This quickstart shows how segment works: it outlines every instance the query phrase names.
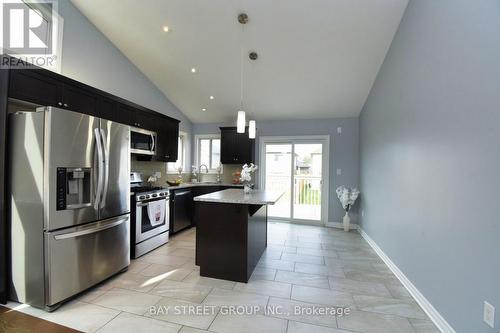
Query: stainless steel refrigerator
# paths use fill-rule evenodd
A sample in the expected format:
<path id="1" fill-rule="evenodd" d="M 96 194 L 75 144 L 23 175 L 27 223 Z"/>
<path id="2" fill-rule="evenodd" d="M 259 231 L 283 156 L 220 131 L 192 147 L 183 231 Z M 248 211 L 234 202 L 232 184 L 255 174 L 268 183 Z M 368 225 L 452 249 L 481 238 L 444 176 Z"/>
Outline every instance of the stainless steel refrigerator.
<path id="1" fill-rule="evenodd" d="M 10 293 L 11 299 L 49 310 L 56 308 L 59 303 L 121 271 L 129 265 L 130 237 L 130 192 L 129 185 L 130 163 L 130 134 L 128 126 L 71 111 L 45 106 L 33 112 L 23 112 L 10 115 L 9 139 L 10 187 L 11 278 Z"/>

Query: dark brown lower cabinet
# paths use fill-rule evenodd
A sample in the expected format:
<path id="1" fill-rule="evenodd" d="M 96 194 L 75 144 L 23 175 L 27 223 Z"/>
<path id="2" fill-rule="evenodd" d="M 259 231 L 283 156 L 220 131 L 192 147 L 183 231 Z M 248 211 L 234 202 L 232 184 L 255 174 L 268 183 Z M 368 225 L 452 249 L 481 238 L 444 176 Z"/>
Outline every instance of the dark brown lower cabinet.
<path id="1" fill-rule="evenodd" d="M 222 185 L 214 185 L 212 186 L 197 186 L 181 189 L 176 189 L 174 188 L 170 189 L 170 234 L 172 235 L 189 227 L 196 227 L 195 211 L 196 207 L 193 197 L 211 193 L 230 188 L 234 188 L 234 186 Z"/>

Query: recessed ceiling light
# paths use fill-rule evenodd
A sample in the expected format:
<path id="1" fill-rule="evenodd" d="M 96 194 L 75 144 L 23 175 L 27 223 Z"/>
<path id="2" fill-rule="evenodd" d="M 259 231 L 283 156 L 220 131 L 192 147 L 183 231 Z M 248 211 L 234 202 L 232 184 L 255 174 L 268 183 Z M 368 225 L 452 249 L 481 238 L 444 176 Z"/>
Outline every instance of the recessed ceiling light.
<path id="1" fill-rule="evenodd" d="M 211 99 L 209 100 L 214 100 L 215 97 L 213 96 L 208 97 Z"/>
<path id="2" fill-rule="evenodd" d="M 163 31 L 165 32 L 169 32 L 169 27 L 167 26 L 163 26 Z"/>
<path id="3" fill-rule="evenodd" d="M 194 73 L 196 73 L 197 69 L 196 71 L 196 68 L 192 67 L 194 68 L 191 68 L 191 72 Z"/>
<path id="4" fill-rule="evenodd" d="M 200 109 L 204 112 L 208 109 L 205 108 Z"/>

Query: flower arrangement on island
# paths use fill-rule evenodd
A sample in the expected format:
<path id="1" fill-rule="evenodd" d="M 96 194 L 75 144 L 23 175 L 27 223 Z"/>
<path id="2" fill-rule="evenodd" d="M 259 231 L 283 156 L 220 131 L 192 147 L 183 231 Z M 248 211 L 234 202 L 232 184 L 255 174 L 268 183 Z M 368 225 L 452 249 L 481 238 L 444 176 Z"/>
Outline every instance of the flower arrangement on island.
<path id="1" fill-rule="evenodd" d="M 251 184 L 252 178 L 252 173 L 254 173 L 258 168 L 258 166 L 252 163 L 248 164 L 243 165 L 242 170 L 240 176 L 240 182 L 244 184 L 244 191 L 245 193 L 249 193 L 251 191 L 253 184 Z"/>
<path id="2" fill-rule="evenodd" d="M 349 231 L 350 227 L 350 219 L 349 212 L 352 207 L 359 196 L 360 192 L 357 188 L 349 188 L 345 186 L 341 186 L 336 189 L 337 195 L 342 206 L 346 213 L 343 220 L 344 231 Z"/>

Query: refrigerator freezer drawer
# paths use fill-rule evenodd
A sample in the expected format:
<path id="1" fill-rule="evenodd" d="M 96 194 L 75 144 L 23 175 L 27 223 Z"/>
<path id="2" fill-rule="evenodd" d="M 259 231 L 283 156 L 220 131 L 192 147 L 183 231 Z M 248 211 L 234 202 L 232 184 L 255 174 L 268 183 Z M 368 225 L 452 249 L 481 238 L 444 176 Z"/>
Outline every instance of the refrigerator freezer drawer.
<path id="1" fill-rule="evenodd" d="M 129 214 L 79 227 L 45 233 L 45 242 L 47 259 L 45 268 L 47 285 L 46 306 L 52 306 L 102 281 L 127 267 L 130 262 L 130 219 Z"/>

